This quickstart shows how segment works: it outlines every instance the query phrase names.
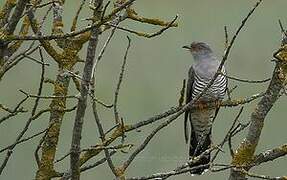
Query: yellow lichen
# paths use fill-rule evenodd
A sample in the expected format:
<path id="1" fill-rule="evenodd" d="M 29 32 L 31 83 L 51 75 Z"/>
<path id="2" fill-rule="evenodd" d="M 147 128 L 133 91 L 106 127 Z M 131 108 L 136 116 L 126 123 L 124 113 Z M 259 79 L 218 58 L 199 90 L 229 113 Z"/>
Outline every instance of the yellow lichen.
<path id="1" fill-rule="evenodd" d="M 283 145 L 280 147 L 280 150 L 287 153 L 287 144 Z"/>
<path id="2" fill-rule="evenodd" d="M 119 168 L 115 168 L 117 179 L 121 180 L 125 180 L 125 169 L 122 167 L 117 167 Z"/>
<path id="3" fill-rule="evenodd" d="M 120 126 L 116 129 L 114 131 L 111 136 L 104 141 L 101 145 L 102 146 L 108 146 L 110 144 L 119 137 L 123 135 L 123 133 L 124 133 L 131 129 L 131 126 L 129 125 L 123 125 L 125 126 Z M 103 151 L 100 149 L 92 149 L 90 150 L 85 152 L 81 154 L 80 163 L 80 165 L 84 164 L 86 162 L 91 158 L 95 156 L 101 152 Z"/>
<path id="4" fill-rule="evenodd" d="M 242 166 L 250 164 L 252 161 L 253 163 L 254 156 L 253 156 L 255 151 L 256 145 L 257 144 L 252 144 L 248 142 L 245 140 L 240 146 L 237 151 L 236 151 L 232 160 L 232 165 L 238 166 Z"/>
<path id="5" fill-rule="evenodd" d="M 170 22 L 166 22 L 157 18 L 147 18 L 139 16 L 137 14 L 135 10 L 130 8 L 130 9 L 127 10 L 128 18 L 144 23 L 155 25 L 162 26 L 166 26 L 177 27 L 178 25 L 178 23 L 174 23 L 170 25 Z"/>
<path id="6" fill-rule="evenodd" d="M 279 57 L 280 60 L 285 61 L 287 62 L 287 44 L 281 47 L 279 53 L 275 56 Z"/>
<path id="7" fill-rule="evenodd" d="M 6 0 L 5 5 L 2 7 L 4 7 L 0 12 L 0 19 L 3 19 L 7 13 L 7 10 L 16 5 L 17 0 Z"/>

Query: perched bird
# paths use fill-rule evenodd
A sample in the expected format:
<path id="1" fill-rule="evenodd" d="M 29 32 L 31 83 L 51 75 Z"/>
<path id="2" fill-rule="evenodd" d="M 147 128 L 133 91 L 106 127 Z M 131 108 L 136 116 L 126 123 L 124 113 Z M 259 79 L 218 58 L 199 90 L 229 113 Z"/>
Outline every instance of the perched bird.
<path id="1" fill-rule="evenodd" d="M 213 83 L 208 89 L 196 102 L 201 108 L 196 109 L 192 111 L 191 110 L 185 111 L 184 124 L 185 140 L 189 145 L 189 157 L 191 158 L 195 157 L 199 155 L 205 151 L 210 148 L 212 140 L 211 139 L 212 128 L 212 124 L 218 112 L 219 108 L 205 108 L 202 105 L 222 100 L 223 99 L 227 89 L 227 80 L 225 76 L 220 74 L 216 78 Z M 203 42 L 194 42 L 189 45 L 182 48 L 188 49 L 192 55 L 194 60 L 194 64 L 190 68 L 188 74 L 187 88 L 186 95 L 186 103 L 189 103 L 191 101 L 203 91 L 214 77 L 221 62 L 218 60 L 209 46 L 209 45 Z M 210 162 L 210 154 L 206 154 L 196 163 L 191 164 L 191 167 L 202 165 L 206 165 L 205 167 L 199 168 L 191 172 L 193 174 L 202 174 L 204 170 L 209 168 L 207 164 Z M 221 71 L 225 75 L 225 68 L 223 67 Z M 189 134 L 189 128 L 191 132 Z"/>

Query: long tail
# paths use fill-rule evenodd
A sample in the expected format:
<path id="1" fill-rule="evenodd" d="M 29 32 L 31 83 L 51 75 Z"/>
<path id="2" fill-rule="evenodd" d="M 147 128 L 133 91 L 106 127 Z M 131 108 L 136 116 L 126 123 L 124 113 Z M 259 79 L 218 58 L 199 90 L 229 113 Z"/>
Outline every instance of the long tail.
<path id="1" fill-rule="evenodd" d="M 211 134 L 208 135 L 203 141 L 204 142 L 200 142 L 196 139 L 195 132 L 193 131 L 191 131 L 190 141 L 189 152 L 189 158 L 191 159 L 201 154 L 210 148 L 211 142 Z M 201 175 L 204 171 L 204 170 L 209 168 L 209 166 L 207 165 L 210 161 L 210 153 L 206 154 L 198 161 L 190 165 L 191 168 L 194 167 L 206 165 L 207 166 L 196 168 L 196 169 L 191 171 L 190 173 L 192 174 L 196 174 Z"/>

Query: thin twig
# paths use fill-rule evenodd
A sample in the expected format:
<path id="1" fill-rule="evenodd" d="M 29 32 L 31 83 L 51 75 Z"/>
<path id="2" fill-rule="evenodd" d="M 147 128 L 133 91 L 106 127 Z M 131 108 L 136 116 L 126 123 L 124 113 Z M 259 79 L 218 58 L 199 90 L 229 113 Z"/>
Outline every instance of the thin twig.
<path id="1" fill-rule="evenodd" d="M 30 140 L 37 137 L 42 134 L 46 132 L 48 128 L 47 128 L 43 130 L 28 137 L 24 138 L 17 142 L 17 144 L 21 144 L 22 143 Z M 10 148 L 15 144 L 11 144 L 13 145 L 10 145 L 0 150 L 0 154 L 1 153 Z"/>
<path id="2" fill-rule="evenodd" d="M 256 173 L 251 173 L 243 169 L 240 169 L 239 171 L 250 177 L 261 179 L 272 180 L 286 180 L 286 176 L 278 177 L 273 177 L 264 175 L 254 174 Z"/>
<path id="3" fill-rule="evenodd" d="M 87 104 L 87 99 L 89 94 L 90 88 L 90 83 L 89 83 L 92 79 L 92 74 L 93 66 L 95 62 L 95 55 L 99 40 L 99 31 L 100 31 L 98 27 L 93 27 L 91 30 L 91 35 L 88 46 L 87 51 L 86 59 L 85 63 L 82 77 L 83 81 L 81 81 L 80 92 L 80 97 L 78 101 L 76 114 L 74 122 L 72 140 L 71 147 L 70 164 L 70 168 L 72 175 L 72 180 L 79 180 L 80 178 L 80 157 L 81 141 L 82 131 Z M 101 7 L 100 9 L 94 11 L 93 15 L 99 18 L 99 15 L 101 11 Z M 95 4 L 102 4 L 103 0 L 97 0 L 99 1 L 95 1 Z"/>
<path id="4" fill-rule="evenodd" d="M 140 177 L 137 177 L 127 178 L 127 180 L 143 180 L 156 179 L 161 180 L 169 178 L 169 177 L 178 175 L 186 173 L 193 171 L 194 171 L 201 168 L 205 168 L 211 165 L 209 164 L 203 164 L 205 165 L 201 165 L 189 168 L 178 170 L 180 171 L 172 171 L 161 173 L 157 173 L 152 175 Z"/>
<path id="5" fill-rule="evenodd" d="M 24 57 L 33 61 L 34 62 L 39 63 L 37 64 L 42 64 L 42 62 L 34 58 L 29 56 L 30 55 L 23 54 Z M 51 64 L 46 63 L 44 65 L 48 66 Z"/>
<path id="6" fill-rule="evenodd" d="M 210 169 L 211 171 L 212 172 L 218 172 L 227 170 L 235 167 L 236 166 L 221 164 L 215 164 L 211 165 L 214 166 Z M 222 167 L 223 168 L 218 168 L 216 169 L 213 167 L 218 166 Z"/>
<path id="7" fill-rule="evenodd" d="M 230 88 L 227 88 L 227 92 L 228 100 L 231 100 L 231 95 L 234 90 L 238 87 L 236 84 L 235 86 L 229 89 Z"/>
<path id="8" fill-rule="evenodd" d="M 105 134 L 99 117 L 97 112 L 96 103 L 95 101 L 92 101 L 92 105 L 94 117 L 98 128 L 100 137 L 103 143 L 105 140 Z M 115 167 L 111 159 L 111 157 L 108 149 L 104 149 L 104 151 L 108 164 L 110 168 L 114 174 L 116 176 L 117 176 L 117 172 Z M 93 83 L 92 90 L 94 90 L 94 85 Z M 95 94 L 91 94 L 93 100 L 93 95 Z"/>
<path id="9" fill-rule="evenodd" d="M 24 113 L 29 112 L 22 107 L 21 106 L 29 97 L 27 96 L 19 102 L 14 109 L 10 109 L 1 104 L 0 105 L 0 109 L 2 109 L 10 113 L 8 115 L 1 118 L 0 120 L 0 124 L 10 118 L 17 115 L 19 113 Z"/>
<path id="10" fill-rule="evenodd" d="M 99 160 L 94 163 L 91 164 L 80 168 L 80 172 L 84 172 L 91 169 L 96 167 L 106 162 L 107 159 L 105 158 L 103 158 Z M 71 173 L 70 171 L 68 172 L 62 173 L 58 173 L 58 177 L 62 177 L 61 180 L 67 180 L 71 178 Z M 111 151 L 109 155 L 112 156 L 118 151 Z"/>
<path id="11" fill-rule="evenodd" d="M 34 152 L 34 155 L 38 168 L 40 167 L 41 163 L 39 155 L 39 151 L 41 147 L 44 142 L 45 139 L 47 135 L 47 133 L 50 128 L 50 126 L 51 128 L 53 124 L 50 124 L 46 131 L 44 135 L 39 142 Z"/>
<path id="12" fill-rule="evenodd" d="M 226 50 L 227 49 L 229 42 L 228 33 L 227 26 L 224 26 L 225 40 L 224 46 Z"/>
<path id="13" fill-rule="evenodd" d="M 73 22 L 71 28 L 71 32 L 76 30 L 78 19 L 81 11 L 82 11 L 84 4 L 85 6 L 86 0 L 81 0 L 81 3 L 78 9 L 74 18 L 73 17 Z"/>
<path id="14" fill-rule="evenodd" d="M 108 1 L 104 7 L 102 12 L 101 21 L 105 20 L 104 19 L 105 14 L 108 7 L 111 1 Z"/>
<path id="15" fill-rule="evenodd" d="M 123 62 L 121 68 L 121 72 L 120 72 L 118 81 L 114 95 L 114 101 L 113 105 L 115 119 L 115 123 L 118 124 L 120 123 L 119 119 L 118 106 L 117 108 L 118 104 L 117 105 L 118 101 L 118 98 L 121 85 L 121 84 L 123 80 L 123 76 L 125 71 L 125 67 L 126 65 L 128 52 L 130 48 L 131 44 L 131 39 L 127 36 L 128 41 L 128 45 L 126 50 L 125 53 Z"/>
<path id="16" fill-rule="evenodd" d="M 51 109 L 49 108 L 47 109 L 40 110 L 37 114 L 35 114 L 32 118 L 31 116 L 32 120 L 34 120 L 38 118 L 43 114 L 49 112 L 51 112 Z M 71 112 L 77 109 L 75 108 L 78 106 L 74 106 L 74 107 L 67 109 L 61 111 L 64 112 Z"/>
<path id="17" fill-rule="evenodd" d="M 219 73 L 222 75 L 228 78 L 229 79 L 241 82 L 250 83 L 263 83 L 267 82 L 271 80 L 271 78 L 269 78 L 261 80 L 253 80 L 243 79 L 235 77 L 230 76 L 222 73 Z"/>
<path id="18" fill-rule="evenodd" d="M 78 99 L 78 97 L 73 95 L 67 96 L 42 96 L 30 94 L 26 92 L 23 90 L 19 89 L 19 91 L 29 97 L 39 99 L 50 99 L 65 98 L 70 98 L 68 99 L 73 98 Z"/>
<path id="19" fill-rule="evenodd" d="M 121 145 L 109 146 L 106 147 L 102 146 L 97 146 L 95 147 L 82 149 L 81 152 L 89 151 L 94 150 L 105 150 L 103 149 L 112 150 L 116 150 L 126 148 L 130 148 L 134 145 L 132 144 L 119 144 Z M 53 162 L 56 163 L 60 162 L 70 155 L 72 153 L 70 152 L 67 153 L 58 159 Z"/>
<path id="20" fill-rule="evenodd" d="M 278 21 L 281 31 L 285 36 L 286 37 L 287 37 L 287 33 L 283 26 L 283 25 L 280 19 Z"/>
<path id="21" fill-rule="evenodd" d="M 180 93 L 180 97 L 178 101 L 179 103 L 179 107 L 182 106 L 182 105 L 184 101 L 185 87 L 186 89 L 185 85 L 186 87 L 186 79 L 183 80 L 183 85 L 181 90 Z"/>
<path id="22" fill-rule="evenodd" d="M 232 136 L 232 131 L 233 131 L 235 126 L 238 121 L 241 114 L 242 114 L 243 110 L 244 107 L 241 107 L 237 115 L 233 121 L 232 125 L 231 126 L 225 136 L 221 143 L 220 142 L 219 147 L 222 148 L 226 141 L 227 143 L 228 139 Z M 213 163 L 220 151 L 219 148 L 215 153 L 213 157 L 212 158 L 211 162 Z"/>
<path id="23" fill-rule="evenodd" d="M 97 166 L 104 163 L 107 159 L 105 158 L 103 158 L 98 161 L 90 165 L 85 166 L 81 168 L 80 169 L 81 172 L 88 170 Z M 117 151 L 111 151 L 109 154 L 110 157 L 114 155 Z"/>
<path id="24" fill-rule="evenodd" d="M 117 29 L 125 31 L 136 35 L 141 37 L 152 38 L 160 35 L 168 29 L 172 27 L 174 26 L 172 26 L 177 19 L 178 17 L 178 15 L 176 15 L 174 19 L 166 26 L 159 30 L 153 33 L 149 34 L 150 33 L 140 32 L 126 28 L 118 26 Z M 114 27 L 116 26 L 111 23 L 106 23 L 104 24 Z"/>
<path id="25" fill-rule="evenodd" d="M 97 22 L 92 25 L 86 27 L 81 30 L 77 31 L 75 31 L 61 35 L 53 35 L 43 36 L 45 35 L 29 36 L 9 36 L 9 40 L 11 41 L 18 40 L 47 40 L 60 39 L 64 39 L 70 37 L 74 37 L 78 35 L 82 34 L 89 31 L 94 28 L 98 28 L 106 23 L 111 20 L 111 18 L 128 6 L 132 4 L 132 3 L 137 0 L 128 0 L 120 6 L 113 10 L 110 14 L 106 15 L 102 21 L 99 21 Z"/>
<path id="26" fill-rule="evenodd" d="M 35 9 L 42 8 L 46 6 L 50 5 L 54 3 L 58 3 L 61 1 L 53 0 L 52 1 L 41 4 L 37 5 L 34 7 Z"/>
<path id="27" fill-rule="evenodd" d="M 110 34 L 106 41 L 105 42 L 98 56 L 93 68 L 92 77 L 96 76 L 95 75 L 95 72 L 97 68 L 97 66 L 99 62 L 102 58 L 105 52 L 107 47 L 111 40 L 117 28 L 117 26 L 120 21 L 117 21 L 116 24 L 116 26 L 112 29 Z"/>
<path id="28" fill-rule="evenodd" d="M 234 155 L 234 151 L 232 147 L 232 143 L 231 139 L 232 141 L 232 136 L 229 136 L 228 141 L 228 145 L 230 154 L 233 159 Z"/>
<path id="29" fill-rule="evenodd" d="M 168 172 L 161 173 L 157 173 L 152 175 L 140 177 L 138 177 L 126 178 L 129 180 L 143 180 L 154 179 L 158 179 L 156 178 L 163 180 L 168 178 L 172 176 L 182 174 L 187 172 L 191 172 L 200 168 L 207 167 L 211 165 L 210 163 L 208 164 L 200 165 L 192 167 L 190 167 L 190 164 L 195 163 L 200 160 L 203 156 L 213 151 L 217 147 L 213 147 L 208 149 L 196 157 L 193 158 L 189 160 L 185 163 L 179 166 L 173 170 Z"/>
<path id="30" fill-rule="evenodd" d="M 1 175 L 8 162 L 9 158 L 10 158 L 13 152 L 13 150 L 17 145 L 18 143 L 24 135 L 28 130 L 30 126 L 32 121 L 32 117 L 34 116 L 36 111 L 39 104 L 40 98 L 37 97 L 35 100 L 34 105 L 32 109 L 31 116 L 27 121 L 24 127 L 20 133 L 18 135 L 14 143 L 8 150 L 0 168 L 0 175 Z M 43 62 L 42 64 L 42 68 L 41 77 L 37 94 L 37 96 L 41 96 L 42 91 L 43 87 L 45 71 L 45 67 L 42 56 L 41 57 L 41 61 Z M 41 49 L 39 49 L 40 55 L 42 54 Z"/>

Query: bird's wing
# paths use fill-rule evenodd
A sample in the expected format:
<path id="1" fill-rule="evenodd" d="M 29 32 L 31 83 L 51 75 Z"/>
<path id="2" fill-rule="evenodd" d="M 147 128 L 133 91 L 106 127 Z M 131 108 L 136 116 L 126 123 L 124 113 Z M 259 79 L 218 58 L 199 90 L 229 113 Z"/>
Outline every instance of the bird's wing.
<path id="1" fill-rule="evenodd" d="M 192 66 L 191 66 L 188 73 L 187 89 L 186 92 L 186 104 L 190 102 L 192 99 L 192 92 L 193 88 L 192 88 L 194 80 L 194 71 Z M 189 132 L 188 121 L 190 112 L 189 111 L 185 111 L 184 124 L 184 130 L 185 140 L 187 144 L 188 142 Z"/>

